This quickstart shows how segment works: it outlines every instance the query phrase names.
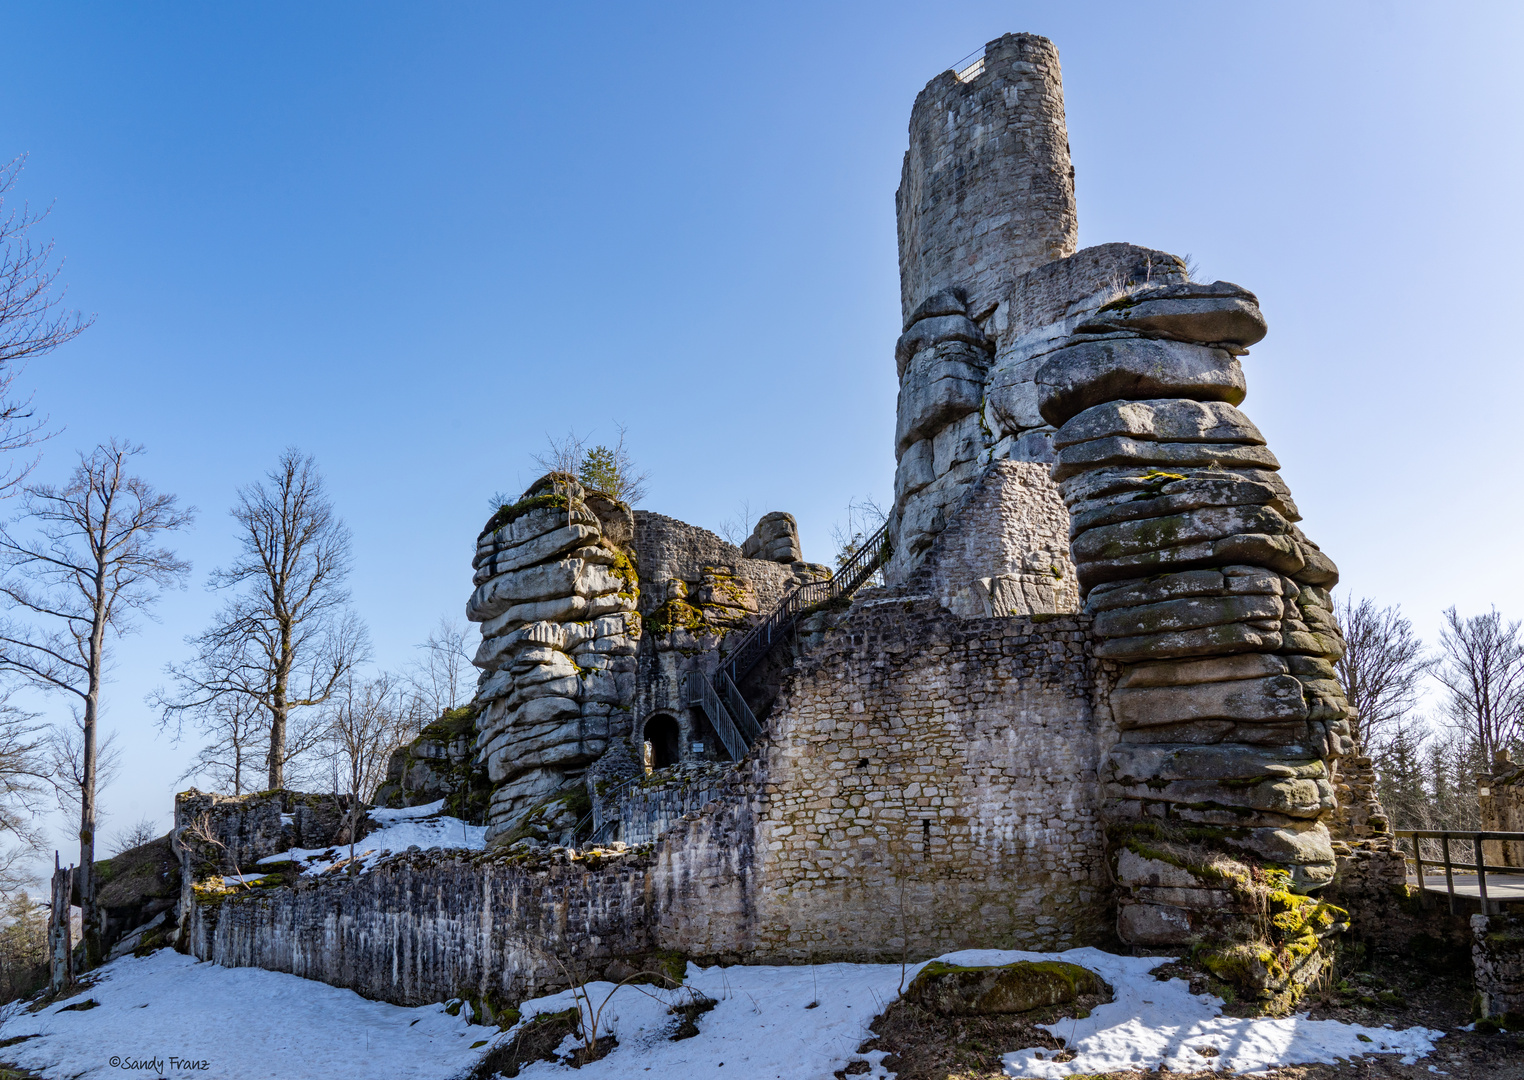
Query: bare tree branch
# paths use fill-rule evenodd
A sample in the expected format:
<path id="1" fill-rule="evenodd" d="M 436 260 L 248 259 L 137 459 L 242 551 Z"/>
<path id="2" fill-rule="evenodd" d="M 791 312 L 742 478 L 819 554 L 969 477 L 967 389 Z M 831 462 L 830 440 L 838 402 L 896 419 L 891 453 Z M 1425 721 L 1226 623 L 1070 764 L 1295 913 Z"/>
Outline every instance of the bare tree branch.
<path id="1" fill-rule="evenodd" d="M 1494 753 L 1515 743 L 1524 733 L 1524 641 L 1519 620 L 1506 624 L 1495 608 L 1486 614 L 1462 619 L 1453 606 L 1444 613 L 1446 623 L 1441 635 L 1443 662 L 1436 671 L 1436 678 L 1447 690 L 1446 710 L 1453 723 L 1476 739 L 1484 764 L 1490 764 Z"/>
<path id="2" fill-rule="evenodd" d="M 268 735 L 267 780 L 269 789 L 284 787 L 287 764 L 315 743 L 317 736 L 293 721 L 293 716 L 327 701 L 370 652 L 366 628 L 347 607 L 349 595 L 344 585 L 350 566 L 350 532 L 336 515 L 313 458 L 289 447 L 263 482 L 242 488 L 231 514 L 240 526 L 242 552 L 229 566 L 212 572 L 210 587 L 236 592 L 205 631 L 189 640 L 196 653 L 189 662 L 166 669 L 176 684 L 174 692 L 158 690 L 148 699 L 162 710 L 161 724 L 180 730 L 187 718 L 199 723 L 214 722 L 221 703 L 229 696 L 255 701 L 265 710 Z"/>
<path id="3" fill-rule="evenodd" d="M 1346 652 L 1335 664 L 1336 673 L 1347 698 L 1357 713 L 1354 734 L 1356 743 L 1368 753 L 1379 747 L 1387 731 L 1401 728 L 1406 717 L 1416 708 L 1423 679 L 1436 663 L 1398 607 L 1378 608 L 1372 600 L 1365 598 L 1359 600 L 1347 599 L 1337 603 L 1336 616 L 1343 630 Z"/>
<path id="4" fill-rule="evenodd" d="M 44 438 L 45 419 L 37 416 L 30 398 L 19 400 L 14 396 L 14 383 L 29 358 L 44 355 L 83 332 L 94 319 L 61 307 L 65 290 L 57 284 L 62 260 L 54 261 L 54 242 L 35 239 L 33 234 L 47 217 L 49 209 L 35 214 L 25 202 L 18 209 L 9 198 L 26 159 L 23 154 L 0 167 L 0 454 L 32 447 Z M 13 493 L 36 465 L 35 456 L 0 469 L 0 498 Z"/>

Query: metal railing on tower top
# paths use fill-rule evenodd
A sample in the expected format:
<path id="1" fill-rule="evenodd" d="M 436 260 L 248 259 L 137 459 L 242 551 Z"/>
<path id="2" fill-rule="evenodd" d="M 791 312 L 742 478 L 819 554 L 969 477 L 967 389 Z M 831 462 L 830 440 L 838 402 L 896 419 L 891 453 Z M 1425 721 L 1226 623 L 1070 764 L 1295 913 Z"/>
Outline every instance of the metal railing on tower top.
<path id="1" fill-rule="evenodd" d="M 739 684 L 775 646 L 789 639 L 802 615 L 833 600 L 854 595 L 886 563 L 892 552 L 886 524 L 867 538 L 829 580 L 801 584 L 788 592 L 777 605 L 730 650 L 711 679 L 696 671 L 688 677 L 688 701 L 702 707 L 732 760 L 740 760 L 762 731 L 739 689 Z"/>

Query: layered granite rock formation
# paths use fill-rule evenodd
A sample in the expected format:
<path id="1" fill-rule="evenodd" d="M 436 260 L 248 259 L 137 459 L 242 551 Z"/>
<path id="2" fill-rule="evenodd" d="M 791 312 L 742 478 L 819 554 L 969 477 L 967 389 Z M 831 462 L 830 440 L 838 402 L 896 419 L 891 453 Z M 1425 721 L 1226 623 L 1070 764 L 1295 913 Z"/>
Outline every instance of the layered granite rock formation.
<path id="1" fill-rule="evenodd" d="M 493 835 L 504 832 L 542 801 L 579 789 L 584 769 L 607 750 L 610 740 L 628 732 L 640 622 L 635 613 L 640 589 L 628 550 L 633 540 L 633 518 L 627 505 L 583 488 L 574 478 L 552 474 L 533 485 L 518 502 L 497 512 L 478 538 L 473 593 L 467 605 L 467 618 L 481 624 L 483 640 L 473 662 L 482 671 L 477 696 L 477 758 L 485 764 L 493 789 L 487 818 Z"/>
<path id="2" fill-rule="evenodd" d="M 1118 926 L 1124 940 L 1141 945 L 1177 945 L 1224 928 L 1253 897 L 1235 894 L 1231 864 L 1272 883 L 1293 911 L 1308 906 L 1290 899 L 1329 882 L 1336 867 L 1325 820 L 1333 809 L 1332 764 L 1352 748 L 1349 708 L 1331 666 L 1344 649 L 1328 595 L 1338 570 L 1296 525 L 1300 516 L 1261 433 L 1237 407 L 1246 394 L 1238 356 L 1266 333 L 1255 296 L 1233 284 L 1175 284 L 1132 290 L 1096 311 L 1035 373 L 1042 416 L 1056 427 L 1052 472 L 1071 514 L 1071 547 L 1098 658 L 1117 664 L 1109 707 L 1120 735 L 1101 770 L 1118 851 L 1117 876 L 1125 891 Z M 1300 944 L 1311 956 L 1321 929 L 1288 919 L 1313 938 Z M 1160 843 L 1197 852 L 1190 858 L 1167 858 Z"/>
<path id="3" fill-rule="evenodd" d="M 743 543 L 740 550 L 745 559 L 758 559 L 787 564 L 802 561 L 802 550 L 795 518 L 787 512 L 775 511 L 762 515 L 751 534 Z"/>

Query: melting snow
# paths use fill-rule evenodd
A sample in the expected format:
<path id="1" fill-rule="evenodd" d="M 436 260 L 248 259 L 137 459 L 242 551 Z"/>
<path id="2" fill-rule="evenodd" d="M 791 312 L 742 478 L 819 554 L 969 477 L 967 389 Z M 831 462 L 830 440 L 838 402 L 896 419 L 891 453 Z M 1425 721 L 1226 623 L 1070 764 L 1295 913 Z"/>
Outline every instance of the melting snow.
<path id="1" fill-rule="evenodd" d="M 512 1036 L 447 1015 L 439 1005 L 408 1009 L 362 999 L 353 992 L 259 969 L 227 969 L 164 950 L 141 959 L 127 957 L 105 966 L 96 985 L 63 1005 L 94 999 L 100 1007 L 65 1013 L 56 1005 L 35 1016 L 14 1005 L 0 1012 L 0 1039 L 40 1034 L 0 1051 L 0 1058 L 52 1078 L 121 1076 L 127 1061 L 161 1061 L 145 1075 L 209 1075 L 230 1079 L 319 1077 L 336 1080 L 445 1079 L 463 1074 L 489 1049 Z M 698 1019 L 698 1036 L 671 1041 L 678 1020 L 668 1008 L 691 1000 L 690 991 L 591 983 L 586 988 L 600 1030 L 619 1040 L 610 1055 L 575 1072 L 556 1062 L 534 1062 L 520 1073 L 527 1079 L 623 1080 L 648 1075 L 679 1080 L 743 1077 L 747 1080 L 824 1080 L 853 1060 L 869 1061 L 868 1080 L 887 1080 L 881 1053 L 857 1054 L 873 1019 L 899 993 L 899 965 L 742 966 L 702 968 L 689 964 L 686 986 L 718 1002 Z M 1115 987 L 1116 1001 L 1096 1008 L 1087 1020 L 1062 1020 L 1049 1027 L 1076 1056 L 1058 1063 L 1036 1049 L 1017 1050 L 1004 1058 L 1008 1076 L 1051 1077 L 1168 1065 L 1174 1071 L 1254 1072 L 1280 1065 L 1354 1059 L 1373 1053 L 1401 1054 L 1407 1064 L 1428 1053 L 1441 1032 L 1420 1028 L 1398 1031 L 1296 1017 L 1278 1020 L 1224 1018 L 1217 997 L 1190 994 L 1183 980 L 1157 981 L 1150 972 L 1167 959 L 1122 957 L 1087 948 L 1058 953 L 965 950 L 941 958 L 964 964 L 999 964 L 1024 959 L 1063 959 L 1092 968 Z M 578 1005 L 570 990 L 523 1003 L 524 1019 Z M 202 1070 L 171 1067 L 171 1058 L 210 1063 Z M 395 819 L 418 826 L 424 814 Z M 1216 1056 L 1200 1055 L 1196 1047 L 1217 1049 Z"/>
<path id="2" fill-rule="evenodd" d="M 92 988 L 34 1015 L 13 1004 L 0 1013 L 0 1039 L 37 1033 L 42 1036 L 0 1049 L 0 1058 L 48 1077 L 97 1080 L 126 1076 L 199 1076 L 230 1080 L 318 1077 L 349 1080 L 448 1080 L 472 1068 L 484 1050 L 471 1045 L 485 1038 L 484 1029 L 447 1014 L 441 1004 L 410 1009 L 364 999 L 353 992 L 283 974 L 250 968 L 228 969 L 165 949 L 143 958 L 124 957 L 104 967 Z M 59 1010 L 92 999 L 100 1005 L 83 1012 Z"/>
<path id="3" fill-rule="evenodd" d="M 449 849 L 484 850 L 486 826 L 473 826 L 443 813 L 444 799 L 422 806 L 399 809 L 373 809 L 368 818 L 382 826 L 365 836 L 355 845 L 354 854 L 362 872 L 370 870 L 386 855 L 403 852 L 414 846 L 424 849 Z M 261 859 L 261 864 L 291 861 L 303 864 L 302 874 L 316 876 L 347 864 L 351 853 L 348 844 L 319 849 L 292 849 Z"/>

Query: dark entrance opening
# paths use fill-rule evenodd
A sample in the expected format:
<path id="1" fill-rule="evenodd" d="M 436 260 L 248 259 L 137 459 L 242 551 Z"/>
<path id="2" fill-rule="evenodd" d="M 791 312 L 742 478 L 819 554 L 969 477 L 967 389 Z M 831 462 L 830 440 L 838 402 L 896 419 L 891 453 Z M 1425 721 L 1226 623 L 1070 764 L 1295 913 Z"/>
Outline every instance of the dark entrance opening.
<path id="1" fill-rule="evenodd" d="M 644 737 L 648 747 L 649 758 L 652 769 L 661 769 L 678 763 L 680 759 L 680 731 L 677 721 L 669 715 L 658 715 L 647 721 L 644 730 Z"/>

